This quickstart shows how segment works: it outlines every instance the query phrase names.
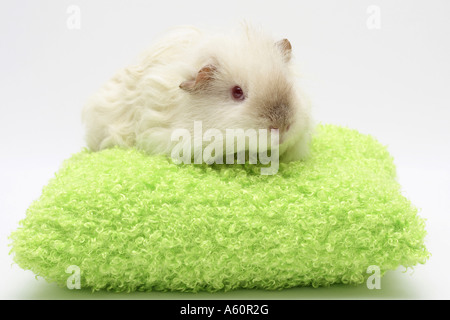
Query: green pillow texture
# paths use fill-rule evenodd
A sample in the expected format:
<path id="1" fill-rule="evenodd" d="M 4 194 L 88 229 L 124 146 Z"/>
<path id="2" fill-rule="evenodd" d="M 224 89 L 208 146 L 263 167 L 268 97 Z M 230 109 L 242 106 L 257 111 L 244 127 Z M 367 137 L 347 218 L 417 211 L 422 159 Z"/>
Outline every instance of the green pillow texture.
<path id="1" fill-rule="evenodd" d="M 374 265 L 382 275 L 401 266 L 410 267 L 426 261 L 429 255 L 424 242 L 426 234 L 424 220 L 418 214 L 418 209 L 404 196 L 397 180 L 393 159 L 384 146 L 371 136 L 342 126 L 319 124 L 311 145 L 311 155 L 307 160 L 281 164 L 276 175 L 261 175 L 261 165 L 246 164 L 234 165 L 178 165 L 166 156 L 150 156 L 136 149 L 113 148 L 94 153 L 85 149 L 68 159 L 43 190 L 40 198 L 33 202 L 19 226 L 11 235 L 11 253 L 20 267 L 59 285 L 66 286 L 74 266 L 79 272 L 81 286 L 92 290 L 133 291 L 225 291 L 240 288 L 279 289 L 300 286 L 327 286 L 333 284 L 361 284 L 368 280 Z"/>

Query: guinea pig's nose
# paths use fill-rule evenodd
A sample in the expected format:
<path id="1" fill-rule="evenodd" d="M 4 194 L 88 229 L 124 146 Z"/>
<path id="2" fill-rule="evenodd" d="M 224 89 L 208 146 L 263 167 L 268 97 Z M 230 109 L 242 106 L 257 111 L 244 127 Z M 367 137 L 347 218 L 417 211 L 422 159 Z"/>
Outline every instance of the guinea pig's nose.
<path id="1" fill-rule="evenodd" d="M 275 130 L 281 133 L 289 131 L 290 127 L 290 124 L 287 124 L 289 125 L 278 127 L 280 126 L 269 126 L 269 130 Z"/>
<path id="2" fill-rule="evenodd" d="M 274 126 L 270 126 L 269 129 L 270 130 L 274 130 L 279 131 L 279 128 Z"/>

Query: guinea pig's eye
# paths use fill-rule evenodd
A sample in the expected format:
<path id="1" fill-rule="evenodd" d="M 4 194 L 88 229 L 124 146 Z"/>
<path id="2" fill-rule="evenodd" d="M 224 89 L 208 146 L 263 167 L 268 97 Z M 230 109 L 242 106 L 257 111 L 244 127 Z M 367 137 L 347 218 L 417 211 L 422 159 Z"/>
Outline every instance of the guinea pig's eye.
<path id="1" fill-rule="evenodd" d="M 233 99 L 237 101 L 241 101 L 245 99 L 245 96 L 243 91 L 241 87 L 237 86 L 234 86 L 231 90 L 231 92 Z"/>

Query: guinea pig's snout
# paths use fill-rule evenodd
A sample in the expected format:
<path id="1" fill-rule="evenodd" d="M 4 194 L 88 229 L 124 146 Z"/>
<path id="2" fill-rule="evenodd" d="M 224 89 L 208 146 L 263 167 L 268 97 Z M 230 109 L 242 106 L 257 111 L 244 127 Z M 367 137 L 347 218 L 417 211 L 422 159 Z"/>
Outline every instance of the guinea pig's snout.
<path id="1" fill-rule="evenodd" d="M 277 124 L 271 125 L 269 126 L 269 130 L 275 130 L 280 134 L 282 134 L 288 132 L 290 128 L 291 124 L 289 123 L 290 124 L 285 124 L 281 125 Z"/>
<path id="2" fill-rule="evenodd" d="M 291 128 L 291 126 L 293 123 L 292 109 L 291 109 L 289 104 L 285 103 L 273 103 L 268 109 L 265 116 L 268 121 L 267 126 L 269 130 L 276 130 L 280 137 L 280 142 L 282 139 Z"/>
<path id="3" fill-rule="evenodd" d="M 274 124 L 269 126 L 269 130 L 272 132 L 271 130 L 275 130 L 275 132 L 278 136 L 279 142 L 279 144 L 282 144 L 285 140 L 286 135 L 289 130 L 291 126 L 291 124 L 289 123 L 287 124 L 278 125 L 280 124 Z"/>

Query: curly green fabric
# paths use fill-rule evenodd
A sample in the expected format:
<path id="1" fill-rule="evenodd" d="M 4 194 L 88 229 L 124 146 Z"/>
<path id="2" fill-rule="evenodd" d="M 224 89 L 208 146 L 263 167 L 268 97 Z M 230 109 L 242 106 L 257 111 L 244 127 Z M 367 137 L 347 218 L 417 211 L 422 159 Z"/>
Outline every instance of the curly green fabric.
<path id="1" fill-rule="evenodd" d="M 424 220 L 417 215 L 417 209 L 401 193 L 401 188 L 396 180 L 393 159 L 384 147 L 372 137 L 347 128 L 331 125 L 318 125 L 312 144 L 311 157 L 306 161 L 280 165 L 278 174 L 270 176 L 261 175 L 259 165 L 176 165 L 163 156 L 149 156 L 137 150 L 110 149 L 95 153 L 84 150 L 65 161 L 61 169 L 44 189 L 40 198 L 31 205 L 24 220 L 10 238 L 15 262 L 24 269 L 30 270 L 49 281 L 65 286 L 69 275 L 65 270 L 73 264 L 81 269 L 81 286 L 95 290 L 106 289 L 116 291 L 212 291 L 245 288 L 277 289 L 298 286 L 323 286 L 337 283 L 360 284 L 368 278 L 368 266 L 377 265 L 383 274 L 402 265 L 408 267 L 425 262 L 429 255 L 424 243 L 425 234 Z"/>

